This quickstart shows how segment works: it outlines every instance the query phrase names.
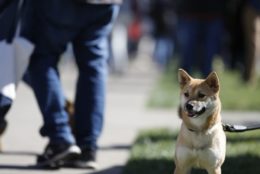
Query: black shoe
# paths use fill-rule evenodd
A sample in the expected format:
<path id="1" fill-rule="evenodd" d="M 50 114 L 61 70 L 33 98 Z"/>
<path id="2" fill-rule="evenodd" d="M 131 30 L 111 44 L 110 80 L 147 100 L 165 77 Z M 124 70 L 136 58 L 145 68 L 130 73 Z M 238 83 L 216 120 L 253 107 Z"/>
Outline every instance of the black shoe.
<path id="1" fill-rule="evenodd" d="M 81 150 L 81 154 L 78 158 L 70 160 L 67 160 L 64 164 L 65 167 L 84 168 L 93 169 L 97 169 L 98 167 L 98 165 L 96 161 L 96 150 L 82 149 Z"/>
<path id="2" fill-rule="evenodd" d="M 6 129 L 7 125 L 7 121 L 5 120 L 0 120 L 0 136 L 3 134 Z"/>
<path id="3" fill-rule="evenodd" d="M 85 168 L 96 169 L 98 168 L 98 165 L 96 161 L 96 150 L 82 149 L 82 152 L 78 159 L 78 160 L 75 161 L 75 167 L 81 168 Z"/>
<path id="4" fill-rule="evenodd" d="M 80 148 L 78 146 L 69 144 L 51 144 L 51 143 L 47 145 L 43 154 L 37 157 L 37 167 L 44 168 L 51 168 L 55 169 L 59 168 L 62 164 L 64 160 L 66 160 L 70 158 L 74 158 L 75 156 L 79 156 L 81 152 Z"/>

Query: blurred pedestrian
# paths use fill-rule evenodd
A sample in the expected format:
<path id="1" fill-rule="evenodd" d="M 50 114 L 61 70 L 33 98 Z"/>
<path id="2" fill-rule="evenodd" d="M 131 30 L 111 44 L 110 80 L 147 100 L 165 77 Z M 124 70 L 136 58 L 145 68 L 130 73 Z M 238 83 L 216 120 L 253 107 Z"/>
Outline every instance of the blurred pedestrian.
<path id="1" fill-rule="evenodd" d="M 0 63 L 0 136 L 3 134 L 7 126 L 6 116 L 11 107 L 13 102 L 16 97 L 16 90 L 26 68 L 28 64 L 30 56 L 33 50 L 33 45 L 30 40 L 23 32 L 26 27 L 28 22 L 27 17 L 28 0 L 11 0 L 13 1 L 5 0 L 0 0 Z"/>
<path id="2" fill-rule="evenodd" d="M 15 24 L 16 17 L 18 10 L 18 0 L 16 1 L 10 2 L 12 1 L 2 0 L 4 1 L 0 1 L 0 26 L 1 24 L 0 31 L 0 41 L 6 43 L 6 42 L 10 43 L 13 38 L 14 33 L 15 29 L 14 29 L 16 25 Z M 2 84 L 1 86 L 0 97 L 0 136 L 2 135 L 6 128 L 7 124 L 5 117 L 10 108 L 12 103 L 12 99 L 9 97 L 3 94 Z M 5 56 L 3 53 L 0 53 L 1 59 Z M 2 65 L 4 64 L 1 61 Z"/>
<path id="3" fill-rule="evenodd" d="M 97 167 L 96 158 L 96 154 L 98 146 L 97 142 L 102 130 L 104 116 L 105 96 L 105 83 L 107 72 L 107 59 L 109 55 L 108 42 L 109 35 L 112 29 L 113 23 L 119 11 L 119 6 L 120 0 L 38 0 L 36 9 L 37 33 L 34 38 L 36 47 L 31 59 L 28 71 L 33 89 L 43 116 L 44 124 L 40 131 L 41 135 L 49 137 L 49 142 L 43 154 L 38 160 L 38 165 L 52 164 L 53 162 L 62 160 L 70 154 L 77 152 L 75 143 L 81 148 L 81 154 L 77 159 L 73 160 L 73 166 L 78 167 L 89 167 L 93 168 Z M 68 116 L 64 109 L 65 100 L 57 67 L 60 57 L 69 42 L 72 43 L 74 53 L 79 74 L 76 87 L 75 106 L 75 132 L 76 142 L 71 132 L 71 128 L 68 125 Z"/>
<path id="4" fill-rule="evenodd" d="M 226 6 L 225 13 L 225 19 L 226 37 L 225 37 L 227 41 L 228 45 L 226 51 L 224 51 L 225 63 L 229 69 L 233 70 L 237 69 L 238 70 L 242 73 L 244 69 L 245 53 L 245 42 L 244 31 L 242 21 L 242 12 L 244 8 L 245 0 L 229 0 Z"/>
<path id="5" fill-rule="evenodd" d="M 131 20 L 127 27 L 128 27 L 128 44 L 127 42 L 128 48 L 128 54 L 130 59 L 135 59 L 138 51 L 138 48 L 141 38 L 143 34 L 142 23 L 143 23 L 142 18 L 143 16 L 141 6 L 140 8 L 141 2 L 137 0 L 131 0 L 130 3 L 130 7 L 131 11 L 130 16 L 131 14 Z"/>
<path id="6" fill-rule="evenodd" d="M 165 0 L 157 1 L 159 0 L 154 0 L 149 3 L 151 3 L 150 12 L 150 16 L 152 20 L 153 27 L 152 36 L 153 36 L 155 41 L 155 45 L 153 57 L 158 66 L 161 70 L 164 70 L 167 66 L 169 64 L 170 60 L 173 56 L 174 42 L 173 37 L 174 39 L 174 33 L 175 29 L 174 25 L 176 16 L 175 15 L 172 2 L 171 0 Z"/>
<path id="7" fill-rule="evenodd" d="M 199 68 L 199 72 L 201 72 L 203 76 L 207 76 L 212 70 L 212 64 L 214 56 L 219 53 L 220 46 L 221 40 L 223 33 L 223 12 L 225 4 L 225 0 L 176 0 L 176 8 L 178 19 L 178 29 L 177 33 L 179 47 L 180 57 L 180 67 L 191 73 L 194 69 L 195 64 L 197 63 Z M 199 60 L 198 54 L 200 58 Z"/>
<path id="8" fill-rule="evenodd" d="M 245 45 L 246 49 L 245 64 L 245 69 L 243 75 L 244 80 L 247 82 L 252 82 L 256 80 L 256 73 L 257 49 L 260 49 L 260 44 L 258 39 L 257 41 L 257 35 L 259 38 L 260 16 L 260 1 L 258 0 L 247 0 L 247 2 L 245 5 L 243 15 L 243 23 L 245 34 Z"/>

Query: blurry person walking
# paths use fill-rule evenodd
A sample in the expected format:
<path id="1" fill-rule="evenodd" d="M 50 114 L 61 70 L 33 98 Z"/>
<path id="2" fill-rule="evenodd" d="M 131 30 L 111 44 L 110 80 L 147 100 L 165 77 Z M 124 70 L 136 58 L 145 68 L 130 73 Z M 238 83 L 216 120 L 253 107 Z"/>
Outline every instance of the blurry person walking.
<path id="1" fill-rule="evenodd" d="M 152 36 L 154 37 L 155 42 L 155 46 L 153 56 L 154 60 L 158 66 L 159 70 L 165 70 L 169 64 L 170 60 L 173 56 L 174 48 L 174 41 L 175 29 L 174 25 L 176 16 L 175 15 L 173 8 L 172 1 L 170 0 L 165 0 L 157 1 L 159 0 L 154 0 L 150 2 L 151 5 L 149 14 L 151 18 L 153 26 Z"/>
<path id="2" fill-rule="evenodd" d="M 82 153 L 71 165 L 78 167 L 89 167 L 93 168 L 97 167 L 96 158 L 96 152 L 98 148 L 97 142 L 102 130 L 104 116 L 105 98 L 105 84 L 107 72 L 107 59 L 109 55 L 108 38 L 111 32 L 113 24 L 119 11 L 119 7 L 120 0 L 38 0 L 36 7 L 37 34 L 34 39 L 36 47 L 31 59 L 28 71 L 33 89 L 43 116 L 44 124 L 40 132 L 42 136 L 47 136 L 50 140 L 43 154 L 38 160 L 38 165 L 50 164 L 54 161 L 62 160 L 67 157 L 69 153 L 76 152 L 75 143 L 80 147 Z M 61 55 L 64 51 L 68 43 L 72 43 L 74 53 L 79 73 L 76 86 L 75 107 L 75 141 L 71 129 L 68 125 L 68 116 L 64 108 L 65 100 L 57 66 Z"/>
<path id="3" fill-rule="evenodd" d="M 210 0 L 212 1 L 204 0 L 176 0 L 176 10 L 178 18 L 178 29 L 177 33 L 180 55 L 180 67 L 181 67 L 190 73 L 194 70 L 194 65 L 198 65 L 200 71 L 205 78 L 212 70 L 212 64 L 214 55 L 219 53 L 220 45 L 224 27 L 223 20 L 223 12 L 225 4 L 225 0 Z M 201 59 L 198 58 L 198 54 L 200 55 Z M 201 52 L 197 53 L 199 49 Z"/>
<path id="4" fill-rule="evenodd" d="M 257 50 L 259 55 L 260 46 L 259 39 L 256 38 L 259 37 L 260 23 L 260 1 L 258 0 L 247 0 L 247 2 L 244 8 L 243 17 L 243 23 L 245 34 L 245 45 L 246 49 L 245 64 L 245 69 L 243 75 L 244 80 L 247 82 L 254 82 L 256 79 L 256 72 L 257 54 Z"/>
<path id="5" fill-rule="evenodd" d="M 7 125 L 6 116 L 11 107 L 13 102 L 16 97 L 16 90 L 21 79 L 26 69 L 29 62 L 30 55 L 32 54 L 34 47 L 29 38 L 22 33 L 26 27 L 24 27 L 28 24 L 28 20 L 25 19 L 27 15 L 25 11 L 27 12 L 28 0 L 0 0 L 0 63 L 0 138 L 6 129 Z M 2 150 L 0 143 L 0 151 Z"/>

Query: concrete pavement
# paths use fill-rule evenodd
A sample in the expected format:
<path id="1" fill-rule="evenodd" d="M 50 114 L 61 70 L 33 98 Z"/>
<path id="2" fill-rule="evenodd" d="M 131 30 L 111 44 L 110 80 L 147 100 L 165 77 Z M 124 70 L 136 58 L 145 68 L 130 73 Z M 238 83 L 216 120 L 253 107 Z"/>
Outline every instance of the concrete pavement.
<path id="1" fill-rule="evenodd" d="M 61 174 L 120 174 L 129 156 L 129 152 L 132 144 L 139 130 L 149 128 L 164 127 L 172 129 L 178 128 L 180 124 L 176 110 L 149 110 L 145 108 L 145 103 L 157 76 L 157 72 L 148 57 L 144 57 L 132 63 L 126 74 L 121 76 L 110 76 L 108 82 L 107 103 L 105 125 L 103 133 L 100 142 L 100 150 L 98 154 L 98 162 L 100 165 L 100 169 L 96 171 L 81 169 L 73 169 L 65 168 L 55 171 L 36 170 L 32 167 L 35 162 L 36 155 L 41 153 L 48 140 L 39 136 L 38 131 L 42 123 L 42 119 L 36 102 L 32 92 L 27 86 L 22 83 L 19 87 L 17 99 L 8 115 L 9 126 L 7 131 L 3 138 L 4 151 L 0 156 L 0 173 L 3 174 L 44 174 L 48 173 Z M 65 89 L 64 91 L 68 97 L 72 99 L 74 94 L 76 71 L 72 64 L 65 63 L 61 68 L 62 73 L 61 76 Z M 257 112 L 253 113 L 229 112 L 224 112 L 223 115 L 224 120 L 230 122 L 260 122 L 260 114 Z"/>

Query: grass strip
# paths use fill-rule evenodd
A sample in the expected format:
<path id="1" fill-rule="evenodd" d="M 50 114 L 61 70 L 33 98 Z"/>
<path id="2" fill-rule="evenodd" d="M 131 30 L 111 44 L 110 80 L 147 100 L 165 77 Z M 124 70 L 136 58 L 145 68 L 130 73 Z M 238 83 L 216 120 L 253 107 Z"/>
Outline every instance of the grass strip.
<path id="1" fill-rule="evenodd" d="M 174 152 L 177 135 L 176 131 L 165 129 L 157 129 L 153 130 L 146 130 L 141 132 L 137 138 L 132 148 L 130 158 L 125 168 L 124 169 L 123 174 L 157 174 L 161 173 L 168 174 L 172 174 L 175 167 L 173 159 L 174 159 Z M 259 163 L 260 159 L 260 131 L 249 131 L 251 132 L 239 133 L 227 133 L 227 149 L 226 158 L 225 162 L 222 167 L 222 174 L 251 174 L 260 173 L 260 167 Z M 207 172 L 203 170 L 198 169 L 194 169 L 191 174 L 207 174 Z"/>

